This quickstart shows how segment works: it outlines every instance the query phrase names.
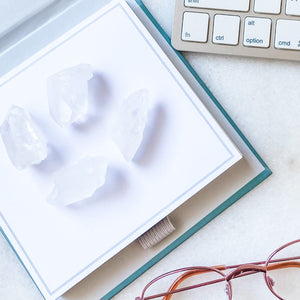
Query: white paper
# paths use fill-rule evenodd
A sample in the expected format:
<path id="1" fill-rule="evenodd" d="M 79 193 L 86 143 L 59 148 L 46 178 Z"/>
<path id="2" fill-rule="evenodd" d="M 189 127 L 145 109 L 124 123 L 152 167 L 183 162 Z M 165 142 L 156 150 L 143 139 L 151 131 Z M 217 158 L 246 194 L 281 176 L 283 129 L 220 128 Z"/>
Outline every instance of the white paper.
<path id="1" fill-rule="evenodd" d="M 7 157 L 4 146 L 0 143 L 0 223 L 4 231 L 46 299 L 54 299 L 70 288 L 126 246 L 226 170 L 241 158 L 240 153 L 213 119 L 194 93 L 123 0 L 117 1 L 104 8 L 0 80 L 0 123 L 4 118 L 7 110 L 13 104 L 21 106 L 28 110 L 43 129 L 50 145 L 50 158 L 39 166 L 20 172 L 13 167 Z M 90 63 L 94 69 L 94 78 L 89 82 L 90 96 L 90 105 L 87 122 L 63 130 L 52 121 L 48 111 L 46 91 L 46 80 L 49 75 L 78 63 Z M 110 160 L 105 186 L 91 198 L 75 205 L 63 208 L 50 206 L 46 199 L 52 188 L 53 173 L 61 167 L 72 164 L 84 155 L 102 155 Z M 144 140 L 132 163 L 126 162 L 110 139 L 110 129 L 116 113 L 124 98 L 140 88 L 148 88 L 152 97 Z"/>

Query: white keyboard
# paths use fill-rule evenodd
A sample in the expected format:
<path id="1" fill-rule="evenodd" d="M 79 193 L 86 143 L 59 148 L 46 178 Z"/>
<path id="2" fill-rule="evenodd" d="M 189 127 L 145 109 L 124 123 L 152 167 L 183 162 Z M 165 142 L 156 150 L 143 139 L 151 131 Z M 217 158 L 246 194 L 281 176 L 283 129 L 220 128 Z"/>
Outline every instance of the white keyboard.
<path id="1" fill-rule="evenodd" d="M 177 50 L 224 54 L 250 56 L 300 61 L 300 0 L 176 0 L 172 38 L 172 44 Z"/>

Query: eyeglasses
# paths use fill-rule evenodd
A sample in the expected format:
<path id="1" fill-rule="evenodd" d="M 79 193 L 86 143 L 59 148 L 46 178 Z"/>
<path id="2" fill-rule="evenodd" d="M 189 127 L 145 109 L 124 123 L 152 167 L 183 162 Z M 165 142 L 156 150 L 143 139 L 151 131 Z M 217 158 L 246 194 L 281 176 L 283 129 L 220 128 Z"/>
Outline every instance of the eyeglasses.
<path id="1" fill-rule="evenodd" d="M 300 239 L 284 245 L 272 253 L 266 261 L 228 266 L 223 265 L 211 267 L 204 267 L 202 266 L 182 268 L 165 273 L 157 277 L 147 284 L 142 292 L 141 297 L 136 297 L 135 300 L 143 300 L 160 299 L 164 300 L 195 299 L 217 299 L 232 300 L 232 281 L 233 279 L 260 273 L 264 275 L 265 282 L 270 291 L 279 299 L 284 300 L 300 300 Z M 162 292 L 163 291 L 169 286 L 168 291 Z M 222 272 L 227 270 L 226 274 Z"/>

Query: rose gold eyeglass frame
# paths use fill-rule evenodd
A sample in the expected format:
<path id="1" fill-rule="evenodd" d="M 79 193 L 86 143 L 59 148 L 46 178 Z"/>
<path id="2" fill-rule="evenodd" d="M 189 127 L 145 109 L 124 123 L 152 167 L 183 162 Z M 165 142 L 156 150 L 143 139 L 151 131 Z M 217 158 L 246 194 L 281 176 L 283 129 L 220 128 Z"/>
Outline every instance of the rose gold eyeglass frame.
<path id="1" fill-rule="evenodd" d="M 174 294 L 185 291 L 217 283 L 224 282 L 227 284 L 226 291 L 230 300 L 232 300 L 232 286 L 230 281 L 233 279 L 261 272 L 264 273 L 265 282 L 270 290 L 278 299 L 283 300 L 273 289 L 274 282 L 268 275 L 267 271 L 289 268 L 300 268 L 300 262 L 295 261 L 300 259 L 300 256 L 278 259 L 272 259 L 277 253 L 286 248 L 297 243 L 300 243 L 300 239 L 299 239 L 286 244 L 279 248 L 270 255 L 266 261 L 257 262 L 237 265 L 227 266 L 223 265 L 210 267 L 196 266 L 198 267 L 188 267 L 175 270 L 165 273 L 157 277 L 147 284 L 142 292 L 141 297 L 136 297 L 135 300 L 149 300 L 163 297 L 162 300 L 170 300 Z M 166 292 L 154 295 L 144 296 L 149 287 L 159 280 L 172 275 L 184 272 L 184 273 L 178 276 Z M 223 278 L 193 285 L 179 288 L 178 287 L 181 283 L 188 278 L 193 276 L 211 272 L 216 272 Z M 227 275 L 221 271 L 232 270 Z"/>

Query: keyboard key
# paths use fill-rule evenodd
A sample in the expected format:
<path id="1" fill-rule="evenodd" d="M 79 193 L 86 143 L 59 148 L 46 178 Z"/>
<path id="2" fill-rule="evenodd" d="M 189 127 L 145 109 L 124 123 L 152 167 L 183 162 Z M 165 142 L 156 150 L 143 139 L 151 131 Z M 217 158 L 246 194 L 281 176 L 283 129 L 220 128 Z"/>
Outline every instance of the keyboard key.
<path id="1" fill-rule="evenodd" d="M 239 41 L 240 21 L 240 17 L 238 16 L 220 15 L 215 15 L 214 19 L 213 38 L 213 43 L 218 44 L 220 44 L 237 45 Z"/>
<path id="2" fill-rule="evenodd" d="M 300 0 L 286 0 L 286 14 L 289 15 L 300 16 Z"/>
<path id="3" fill-rule="evenodd" d="M 243 42 L 244 46 L 252 47 L 267 48 L 270 46 L 271 21 L 271 19 L 265 18 L 246 17 L 245 20 L 244 36 L 244 40 Z"/>
<path id="4" fill-rule="evenodd" d="M 275 48 L 282 49 L 300 50 L 300 21 L 288 20 L 278 20 L 276 24 L 276 25 Z"/>
<path id="5" fill-rule="evenodd" d="M 242 11 L 249 11 L 250 1 L 251 0 L 185 0 L 185 6 L 190 7 L 202 8 L 217 9 L 223 10 Z"/>
<path id="6" fill-rule="evenodd" d="M 282 1 L 280 0 L 255 0 L 254 9 L 255 12 L 260 13 L 261 13 L 280 14 L 281 10 L 281 5 Z"/>
<path id="7" fill-rule="evenodd" d="M 182 36 L 182 40 L 187 41 L 203 42 L 207 42 L 208 35 L 208 31 L 209 15 L 205 13 L 201 13 L 185 12 L 183 16 Z"/>
<path id="8" fill-rule="evenodd" d="M 292 60 L 300 62 L 300 0 L 174 0 L 175 4 L 175 9 L 172 36 L 172 44 L 174 48 L 183 51 L 223 54 L 227 54 L 276 59 Z M 186 14 L 186 20 L 184 21 L 184 13 L 194 13 L 194 21 L 191 15 Z"/>

